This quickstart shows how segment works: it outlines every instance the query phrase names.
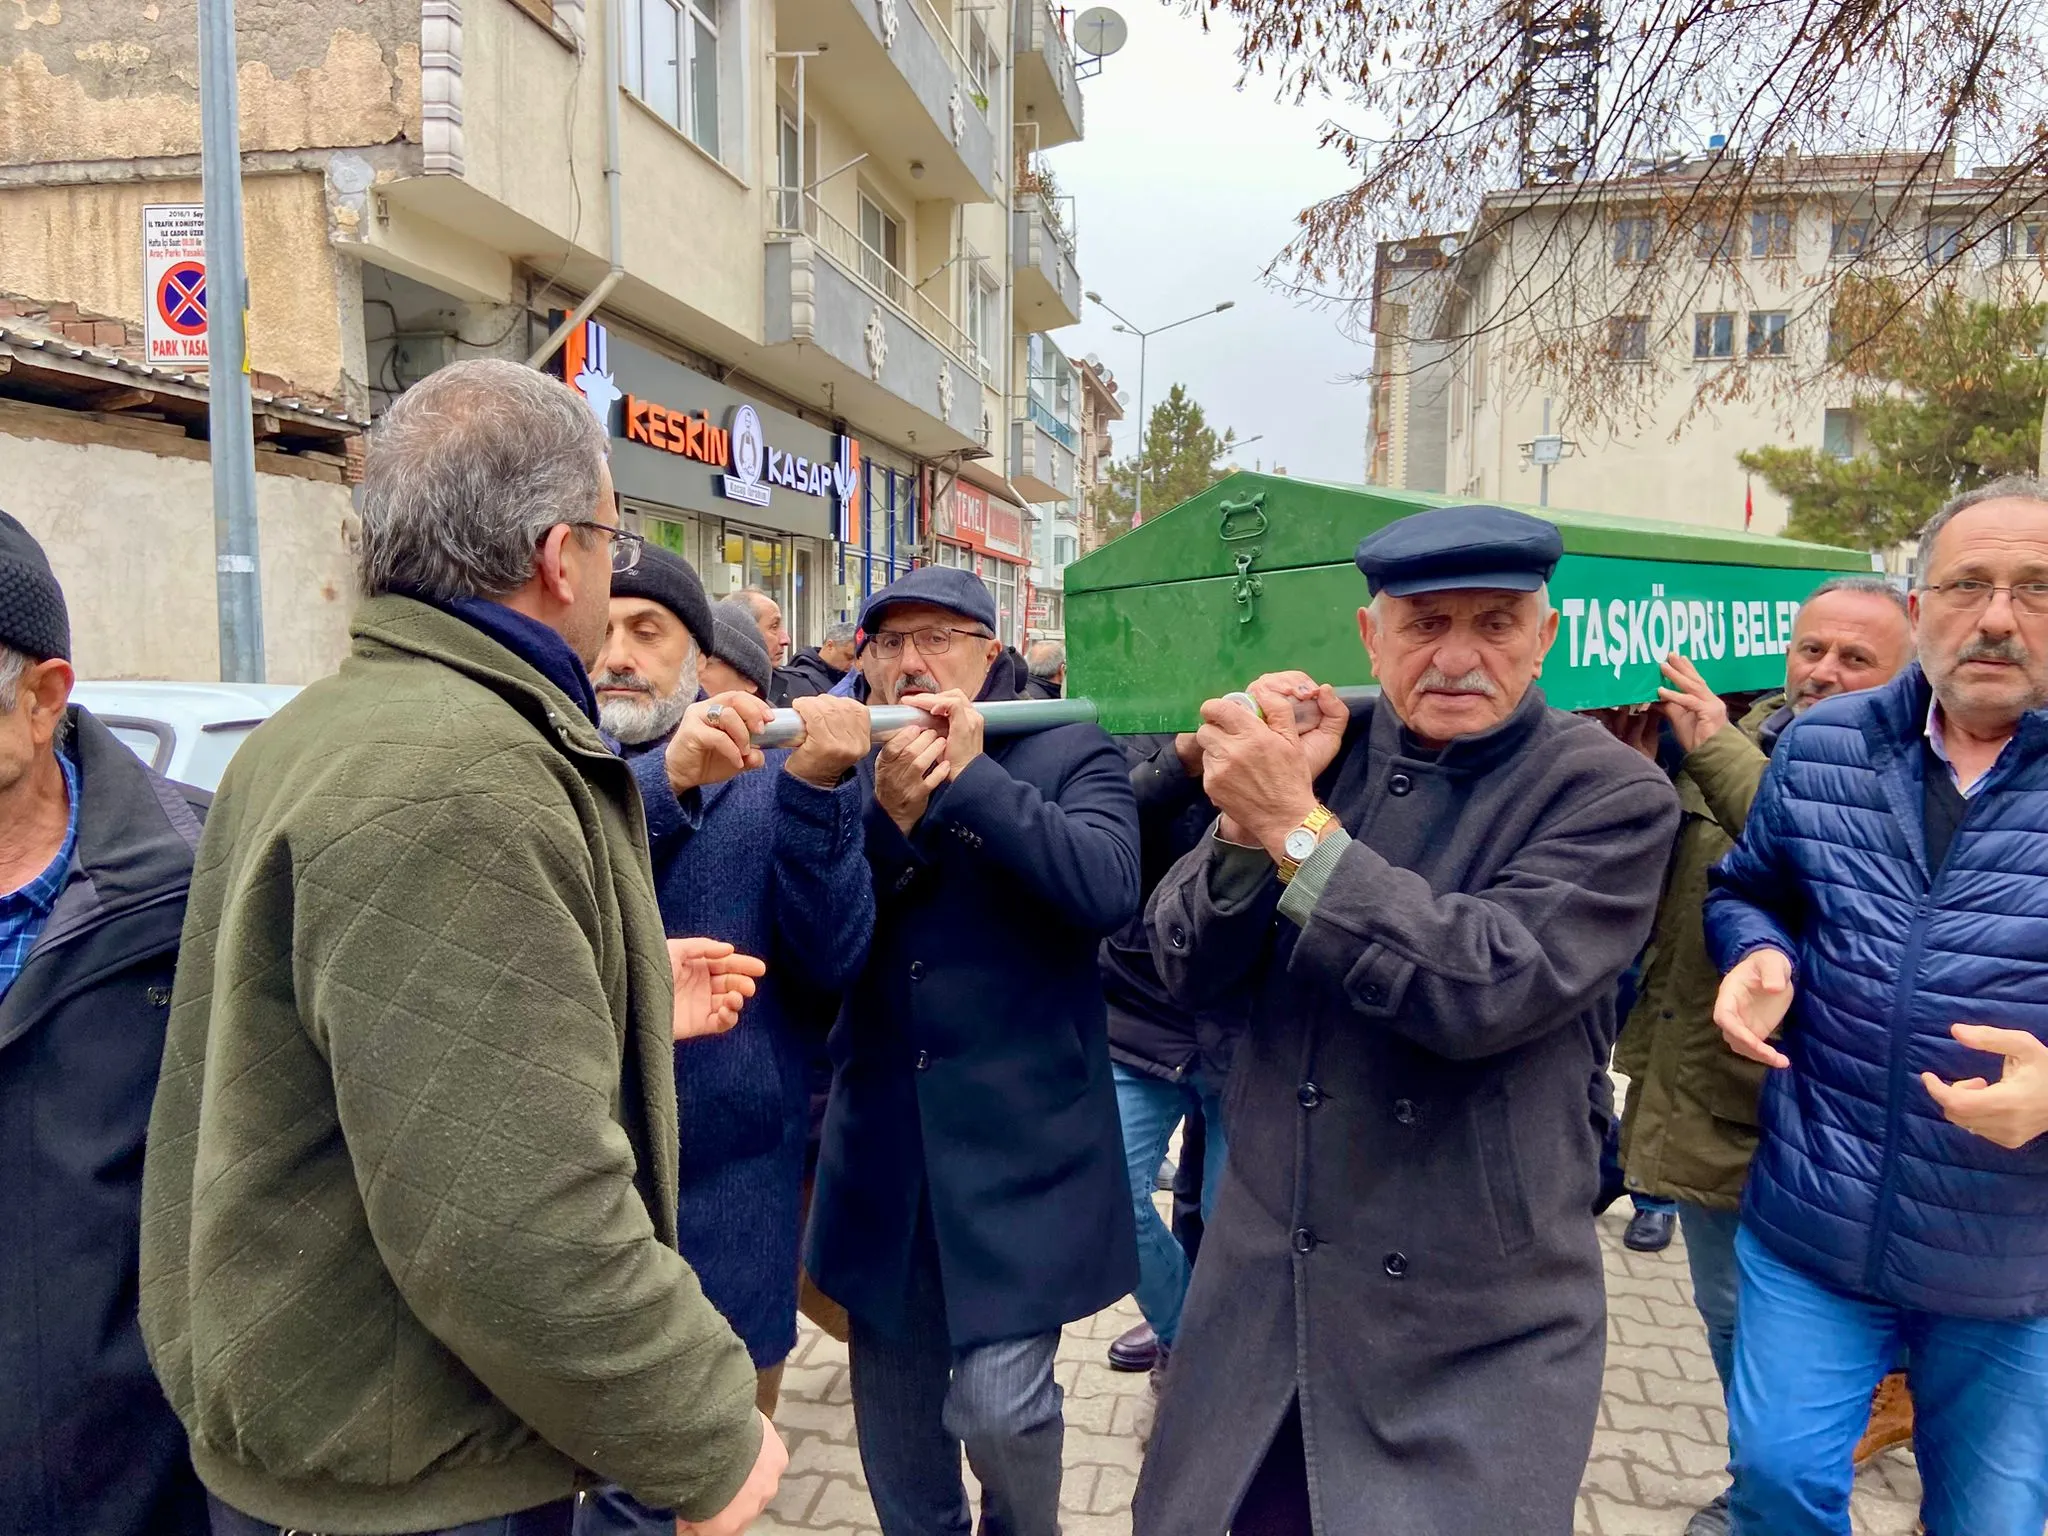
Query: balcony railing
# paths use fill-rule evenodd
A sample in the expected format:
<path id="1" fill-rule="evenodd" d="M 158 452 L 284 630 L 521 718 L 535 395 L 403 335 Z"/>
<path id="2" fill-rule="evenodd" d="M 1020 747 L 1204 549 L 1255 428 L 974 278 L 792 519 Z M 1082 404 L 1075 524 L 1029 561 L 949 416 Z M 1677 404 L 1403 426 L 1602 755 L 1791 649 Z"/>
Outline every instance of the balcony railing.
<path id="1" fill-rule="evenodd" d="M 769 189 L 770 239 L 808 238 L 846 274 L 909 322 L 971 374 L 980 372 L 979 350 L 958 323 L 893 264 L 821 205 L 814 194 L 778 187 Z M 794 227 L 801 208 L 801 228 Z"/>
<path id="2" fill-rule="evenodd" d="M 1027 185 L 1019 189 L 1013 205 L 1019 212 L 1036 213 L 1070 260 L 1076 259 L 1075 201 L 1071 193 L 1054 197 Z"/>
<path id="3" fill-rule="evenodd" d="M 1043 51 L 1058 90 L 1063 99 L 1071 100 L 1077 98 L 1078 90 L 1073 56 L 1060 13 L 1046 0 L 1028 0 L 1038 13 L 1037 19 L 1043 40 Z"/>
<path id="4" fill-rule="evenodd" d="M 1035 398 L 1028 401 L 1028 419 L 1052 437 L 1071 452 L 1078 452 L 1078 434 L 1072 426 L 1062 421 L 1048 408 Z"/>

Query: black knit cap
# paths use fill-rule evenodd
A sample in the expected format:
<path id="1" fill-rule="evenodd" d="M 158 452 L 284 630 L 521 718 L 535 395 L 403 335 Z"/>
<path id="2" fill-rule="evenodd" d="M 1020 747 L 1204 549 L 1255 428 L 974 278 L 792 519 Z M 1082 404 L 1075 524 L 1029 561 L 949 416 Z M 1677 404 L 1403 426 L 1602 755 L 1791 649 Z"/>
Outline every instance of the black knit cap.
<path id="1" fill-rule="evenodd" d="M 700 578 L 688 562 L 672 552 L 650 543 L 642 547 L 640 559 L 632 570 L 612 575 L 611 596 L 643 598 L 669 608 L 684 624 L 703 654 L 715 652 L 714 627 L 710 603 Z"/>
<path id="2" fill-rule="evenodd" d="M 760 641 L 757 629 L 744 625 L 723 611 L 714 616 L 714 642 L 708 649 L 710 655 L 724 662 L 755 685 L 761 696 L 765 698 L 772 687 L 772 668 L 767 651 Z"/>
<path id="3" fill-rule="evenodd" d="M 38 541 L 12 516 L 0 510 L 0 644 L 38 661 L 54 658 L 70 659 L 70 635 L 67 609 L 63 593 Z"/>

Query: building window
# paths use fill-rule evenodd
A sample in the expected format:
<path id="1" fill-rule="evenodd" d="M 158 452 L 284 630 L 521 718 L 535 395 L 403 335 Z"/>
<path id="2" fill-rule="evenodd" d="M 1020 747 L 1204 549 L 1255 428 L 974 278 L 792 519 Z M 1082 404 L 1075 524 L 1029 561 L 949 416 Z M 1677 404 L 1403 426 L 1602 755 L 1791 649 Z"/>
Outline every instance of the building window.
<path id="1" fill-rule="evenodd" d="M 1866 217 L 1834 220 L 1832 227 L 1830 253 L 1832 257 L 1853 259 L 1865 255 L 1869 247 L 1872 229 L 1872 220 Z"/>
<path id="2" fill-rule="evenodd" d="M 1734 226 L 1728 215 L 1711 214 L 1701 218 L 1695 227 L 1695 245 L 1698 258 L 1705 261 L 1731 260 L 1735 253 Z"/>
<path id="3" fill-rule="evenodd" d="M 985 116 L 991 114 L 999 96 L 1003 55 L 991 40 L 981 13 L 977 12 L 969 19 L 966 61 L 974 91 L 976 104 Z"/>
<path id="4" fill-rule="evenodd" d="M 1613 260 L 1617 265 L 1644 264 L 1650 260 L 1655 236 L 1655 220 L 1648 216 L 1621 217 L 1613 222 Z"/>
<path id="5" fill-rule="evenodd" d="M 1695 358 L 1703 360 L 1732 357 L 1733 353 L 1735 315 L 1731 312 L 1709 312 L 1696 315 L 1694 352 Z"/>
<path id="6" fill-rule="evenodd" d="M 1942 221 L 1929 224 L 1926 231 L 1925 256 L 1929 267 L 1940 267 L 1954 262 L 1962 254 L 1966 225 L 1956 221 Z"/>
<path id="7" fill-rule="evenodd" d="M 1619 361 L 1638 362 L 1647 360 L 1648 347 L 1647 343 L 1648 317 L 1639 315 L 1611 316 L 1608 321 L 1608 349 L 1610 356 Z"/>
<path id="8" fill-rule="evenodd" d="M 862 261 L 863 277 L 893 303 L 903 303 L 901 271 L 903 254 L 903 227 L 902 222 L 863 192 L 859 198 L 860 238 L 863 246 Z"/>
<path id="9" fill-rule="evenodd" d="M 1746 349 L 1751 357 L 1781 357 L 1786 355 L 1786 329 L 1789 316 L 1787 312 L 1753 312 L 1748 316 Z"/>
<path id="10" fill-rule="evenodd" d="M 983 380 L 992 382 L 1000 349 L 1001 311 L 1001 288 L 986 273 L 987 263 L 978 257 L 968 262 L 967 331 Z"/>
<path id="11" fill-rule="evenodd" d="M 1791 255 L 1793 225 L 1790 210 L 1753 210 L 1750 222 L 1750 254 L 1752 258 L 1777 258 Z"/>
<path id="12" fill-rule="evenodd" d="M 2024 223 L 2014 222 L 2005 226 L 2005 246 L 2008 259 L 2039 259 L 2048 254 L 2048 226 L 2037 222 Z"/>
<path id="13" fill-rule="evenodd" d="M 1853 457 L 1853 412 L 1847 409 L 1831 409 L 1824 410 L 1822 452 L 1835 460 L 1845 461 Z"/>
<path id="14" fill-rule="evenodd" d="M 630 4 L 625 17 L 624 77 L 627 88 L 653 111 L 715 157 L 720 153 L 719 55 L 715 0 L 700 5 L 691 0 L 639 0 Z"/>

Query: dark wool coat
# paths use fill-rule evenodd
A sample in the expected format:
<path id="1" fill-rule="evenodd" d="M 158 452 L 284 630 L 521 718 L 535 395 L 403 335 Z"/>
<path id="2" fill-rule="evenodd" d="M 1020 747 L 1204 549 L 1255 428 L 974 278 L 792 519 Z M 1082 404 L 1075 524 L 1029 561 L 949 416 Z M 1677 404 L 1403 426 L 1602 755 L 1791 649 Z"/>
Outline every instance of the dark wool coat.
<path id="1" fill-rule="evenodd" d="M 1213 839 L 1171 871 L 1153 901 L 1156 959 L 1172 991 L 1190 1004 L 1247 979 L 1257 992 L 1228 1091 L 1229 1165 L 1197 1266 L 1135 1511 L 1138 1536 L 1221 1536 L 1290 1405 L 1299 1399 L 1316 1530 L 1329 1536 L 1567 1536 L 1598 1409 L 1604 1353 L 1604 1282 L 1591 1214 L 1598 1150 L 1587 1109 L 1587 1083 L 1613 1042 L 1615 984 L 1649 930 L 1677 817 L 1676 795 L 1660 770 L 1591 721 L 1549 709 L 1533 687 L 1506 723 L 1431 755 L 1414 748 L 1390 708 L 1363 704 L 1318 791 L 1352 836 L 1303 928 L 1275 910 L 1281 890 L 1269 867 L 1230 887 L 1246 856 L 1222 858 Z"/>
<path id="2" fill-rule="evenodd" d="M 657 896 L 668 935 L 718 938 L 766 961 L 769 969 L 732 1032 L 678 1044 L 674 1066 L 680 1127 L 678 1245 L 710 1298 L 745 1342 L 757 1369 L 780 1363 L 795 1345 L 803 1161 L 809 1125 L 808 1067 L 823 1008 L 859 972 L 872 928 L 874 906 L 864 857 L 861 785 L 852 777 L 835 791 L 817 789 L 786 772 L 787 752 L 768 752 L 764 767 L 678 798 L 669 785 L 663 759 L 664 740 L 630 753 L 646 809 Z"/>
<path id="3" fill-rule="evenodd" d="M 137 1318 L 137 1278 L 143 1145 L 162 1054 L 176 959 L 205 794 L 168 783 L 145 767 L 88 712 L 73 707 L 70 753 L 80 784 L 79 835 L 68 879 L 24 968 L 0 1000 L 0 1536 L 201 1536 L 208 1529 L 204 1493 L 188 1458 L 185 1434 L 148 1364 Z"/>
<path id="4" fill-rule="evenodd" d="M 826 1121 L 808 1247 L 808 1268 L 821 1290 L 878 1328 L 900 1328 L 920 1207 L 929 1200 L 954 1346 L 1038 1335 L 1109 1306 L 1136 1284 L 1135 1241 L 1096 956 L 1098 940 L 1127 922 L 1139 903 L 1138 827 L 1126 762 L 1109 737 L 1090 724 L 988 742 L 987 753 L 939 790 L 909 839 L 872 803 L 873 758 L 861 767 L 870 795 L 865 829 L 878 914 L 868 961 L 830 1038 L 835 1075 Z"/>
<path id="5" fill-rule="evenodd" d="M 2010 1150 L 1949 1123 L 1917 1078 L 1924 1069 L 1948 1080 L 1999 1077 L 2001 1061 L 1964 1047 L 1949 1034 L 1957 1020 L 2048 1036 L 2048 708 L 2029 712 L 1968 805 L 1941 869 L 1928 868 L 1923 804 L 1930 688 L 1917 663 L 1883 688 L 1822 700 L 1784 732 L 1736 849 L 1712 872 L 1705 922 L 1709 951 L 1724 970 L 1758 947 L 1776 947 L 1794 959 L 1795 997 L 1781 1040 L 1791 1065 L 1766 1077 L 1761 1139 L 1744 1196 L 1743 1224 L 1778 1254 L 1838 1290 L 1917 1310 L 1993 1319 L 2048 1317 L 2048 1136 Z"/>

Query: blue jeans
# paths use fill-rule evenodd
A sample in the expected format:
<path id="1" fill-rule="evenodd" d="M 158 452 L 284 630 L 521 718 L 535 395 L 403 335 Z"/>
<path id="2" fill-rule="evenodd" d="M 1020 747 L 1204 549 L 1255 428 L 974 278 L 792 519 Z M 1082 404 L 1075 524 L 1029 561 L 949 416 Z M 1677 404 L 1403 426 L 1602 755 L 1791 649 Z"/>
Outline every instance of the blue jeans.
<path id="1" fill-rule="evenodd" d="M 1907 1310 L 1838 1292 L 1776 1256 L 1745 1226 L 1736 1238 L 1740 1294 L 1734 1377 L 1729 1396 L 1735 1530 L 1742 1536 L 1850 1536 L 1851 1455 L 1868 1419 L 1871 1394 L 1903 1343 L 1910 1351 L 1910 1385 L 1915 1407 L 1914 1447 L 1924 1488 L 1922 1512 L 1929 1536 L 2040 1536 L 2048 1518 L 2048 1318 L 1994 1321 Z"/>
<path id="2" fill-rule="evenodd" d="M 1678 1214 L 1685 1241 L 1696 1309 L 1705 1323 L 1709 1350 L 1726 1399 L 1733 1377 L 1738 1298 L 1738 1272 L 1735 1245 L 1739 1222 L 1738 1211 L 1714 1209 L 1679 1201 Z"/>
<path id="3" fill-rule="evenodd" d="M 920 1225 L 909 1288 L 910 1333 L 904 1337 L 867 1326 L 857 1314 L 849 1317 L 850 1375 L 859 1452 L 883 1536 L 967 1536 L 971 1529 L 960 1465 L 962 1446 L 982 1488 L 981 1536 L 1057 1536 L 1064 1433 L 1061 1392 L 1053 1377 L 1059 1332 L 959 1349 L 951 1346 L 936 1247 L 927 1213 Z"/>
<path id="4" fill-rule="evenodd" d="M 1159 1214 L 1152 1198 L 1157 1174 L 1173 1133 L 1187 1115 L 1202 1114 L 1206 1134 L 1201 1202 L 1205 1224 L 1213 1207 L 1226 1156 L 1219 1089 L 1191 1078 L 1176 1082 L 1112 1064 L 1137 1233 L 1140 1277 L 1134 1294 L 1141 1312 L 1162 1344 L 1172 1346 L 1192 1270 L 1185 1252 Z"/>

